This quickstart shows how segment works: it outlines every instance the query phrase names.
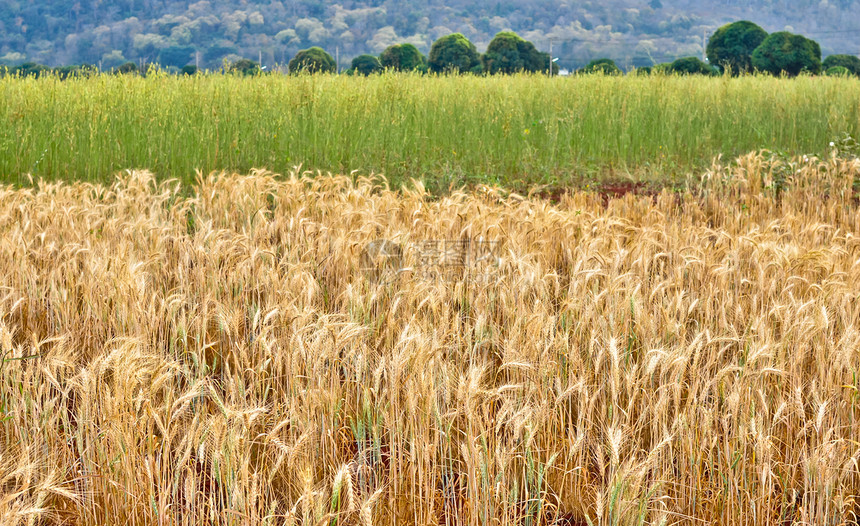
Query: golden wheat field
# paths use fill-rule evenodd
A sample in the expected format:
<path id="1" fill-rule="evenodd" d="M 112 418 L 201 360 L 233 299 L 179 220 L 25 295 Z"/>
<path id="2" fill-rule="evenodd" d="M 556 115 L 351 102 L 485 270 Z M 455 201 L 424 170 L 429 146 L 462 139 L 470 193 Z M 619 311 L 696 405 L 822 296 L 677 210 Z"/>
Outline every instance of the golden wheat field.
<path id="1" fill-rule="evenodd" d="M 636 524 L 857 525 L 860 503 L 860 212 L 856 192 L 860 161 L 812 159 L 780 164 L 753 154 L 714 168 L 685 191 L 615 198 L 587 190 L 569 193 L 556 203 L 485 187 L 435 198 L 421 189 L 390 191 L 381 179 L 267 175 L 201 177 L 192 190 L 141 172 L 128 172 L 111 185 L 45 183 L 0 194 L 0 524 L 257 524 L 316 526 L 427 525 L 632 525 Z"/>

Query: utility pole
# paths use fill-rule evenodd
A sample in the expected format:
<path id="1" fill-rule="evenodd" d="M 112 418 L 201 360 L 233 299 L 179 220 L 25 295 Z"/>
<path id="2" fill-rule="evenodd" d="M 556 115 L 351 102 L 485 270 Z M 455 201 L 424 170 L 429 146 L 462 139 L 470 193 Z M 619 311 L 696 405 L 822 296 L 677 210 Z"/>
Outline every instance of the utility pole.
<path id="1" fill-rule="evenodd" d="M 260 48 L 259 53 L 259 59 L 258 63 L 261 68 L 262 66 L 262 51 Z"/>
<path id="2" fill-rule="evenodd" d="M 196 50 L 195 62 L 195 66 L 196 70 L 199 70 L 199 62 L 200 54 L 199 49 L 197 52 Z"/>
<path id="3" fill-rule="evenodd" d="M 551 38 L 549 41 L 549 71 L 548 73 L 551 78 L 553 75 L 553 62 L 552 49 L 553 49 L 552 45 L 553 43 Z"/>
<path id="4" fill-rule="evenodd" d="M 340 71 L 339 66 L 339 46 L 336 46 L 336 74 L 339 74 Z"/>
<path id="5" fill-rule="evenodd" d="M 707 33 L 705 29 L 703 29 L 703 44 L 702 61 L 705 62 L 707 61 L 706 52 L 706 44 L 707 46 L 706 39 L 706 35 Z"/>

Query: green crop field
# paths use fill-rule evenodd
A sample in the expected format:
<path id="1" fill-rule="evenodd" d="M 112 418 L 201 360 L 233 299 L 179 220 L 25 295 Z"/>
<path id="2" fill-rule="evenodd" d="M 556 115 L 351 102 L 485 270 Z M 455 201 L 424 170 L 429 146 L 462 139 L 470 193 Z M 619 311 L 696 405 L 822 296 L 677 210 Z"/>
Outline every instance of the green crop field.
<path id="1" fill-rule="evenodd" d="M 4 77 L 0 81 L 0 182 L 24 183 L 33 178 L 109 181 L 122 169 L 145 168 L 162 177 L 193 181 L 197 172 L 224 170 L 245 173 L 254 167 L 285 173 L 297 165 L 313 170 L 385 174 L 394 184 L 417 177 L 432 191 L 483 181 L 519 188 L 536 184 L 567 184 L 605 176 L 663 179 L 689 174 L 710 166 L 716 155 L 729 157 L 763 148 L 794 154 L 823 154 L 835 139 L 860 132 L 860 78 L 804 77 L 790 80 L 767 77 L 721 78 L 652 76 L 549 78 L 544 76 L 444 77 L 392 74 L 361 78 L 345 76 L 280 76 L 241 77 L 218 75 L 183 77 L 155 74 L 146 77 L 105 75 L 71 80 Z"/>

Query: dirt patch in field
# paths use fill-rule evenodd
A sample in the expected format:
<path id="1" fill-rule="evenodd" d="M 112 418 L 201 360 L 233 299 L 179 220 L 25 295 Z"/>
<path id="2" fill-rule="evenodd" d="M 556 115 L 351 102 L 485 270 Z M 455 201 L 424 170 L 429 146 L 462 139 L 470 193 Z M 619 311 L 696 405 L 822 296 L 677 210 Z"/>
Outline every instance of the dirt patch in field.
<path id="1" fill-rule="evenodd" d="M 614 182 L 606 182 L 597 186 L 595 191 L 600 194 L 603 199 L 604 205 L 608 205 L 609 201 L 618 198 L 622 198 L 628 194 L 632 194 L 638 196 L 646 196 L 654 198 L 659 194 L 662 188 L 656 185 L 643 182 L 625 181 L 616 181 Z"/>
<path id="2" fill-rule="evenodd" d="M 587 186 L 580 185 L 576 186 L 556 186 L 544 188 L 530 193 L 531 197 L 548 201 L 552 203 L 559 203 L 566 194 L 577 191 L 583 191 L 595 193 L 601 196 L 605 207 L 613 199 L 622 198 L 628 194 L 632 194 L 636 196 L 646 196 L 654 198 L 661 193 L 664 186 L 651 182 L 623 181 L 608 181 Z"/>
<path id="3" fill-rule="evenodd" d="M 531 197 L 538 199 L 546 200 L 554 204 L 559 203 L 565 195 L 571 192 L 574 189 L 570 187 L 550 187 L 529 193 Z"/>

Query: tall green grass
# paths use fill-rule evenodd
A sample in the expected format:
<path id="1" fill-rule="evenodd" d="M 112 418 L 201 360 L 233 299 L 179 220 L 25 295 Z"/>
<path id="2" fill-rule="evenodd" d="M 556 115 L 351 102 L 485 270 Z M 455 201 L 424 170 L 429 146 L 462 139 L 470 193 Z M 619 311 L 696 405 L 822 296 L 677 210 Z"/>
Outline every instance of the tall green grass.
<path id="1" fill-rule="evenodd" d="M 544 76 L 433 77 L 393 74 L 364 78 L 341 76 L 266 76 L 247 78 L 217 75 L 184 77 L 157 74 L 146 77 L 106 75 L 62 81 L 56 78 L 0 78 L 0 181 L 22 183 L 28 178 L 106 180 L 125 168 L 148 168 L 163 177 L 194 178 L 195 171 L 267 169 L 283 172 L 296 165 L 333 172 L 382 172 L 395 182 L 413 177 L 436 189 L 480 180 L 508 184 L 563 183 L 604 173 L 679 174 L 700 169 L 721 153 L 727 157 L 762 148 L 795 153 L 825 153 L 830 142 L 845 133 L 857 137 L 860 130 L 860 79 L 813 77 L 798 78 L 606 77 L 548 78 Z"/>

